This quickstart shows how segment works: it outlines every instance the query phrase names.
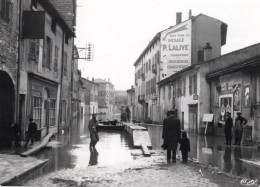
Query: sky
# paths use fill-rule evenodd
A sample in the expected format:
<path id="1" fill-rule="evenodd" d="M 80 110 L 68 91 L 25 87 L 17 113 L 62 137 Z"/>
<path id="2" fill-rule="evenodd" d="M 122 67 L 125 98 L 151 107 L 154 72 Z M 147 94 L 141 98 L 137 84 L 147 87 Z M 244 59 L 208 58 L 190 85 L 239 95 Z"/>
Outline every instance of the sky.
<path id="1" fill-rule="evenodd" d="M 75 43 L 78 48 L 84 47 L 89 43 L 94 44 L 94 56 L 93 61 L 79 60 L 79 68 L 82 73 L 82 77 L 92 79 L 92 77 L 110 80 L 114 85 L 116 90 L 129 90 L 134 83 L 134 63 L 148 44 L 157 33 L 176 24 L 176 12 L 182 12 L 182 21 L 187 20 L 189 10 L 191 9 L 193 17 L 201 13 L 212 17 L 222 21 L 228 25 L 226 45 L 222 46 L 222 55 L 260 42 L 260 0 L 77 0 L 77 12 L 76 35 Z M 80 51 L 80 57 L 85 57 L 85 51 Z"/>

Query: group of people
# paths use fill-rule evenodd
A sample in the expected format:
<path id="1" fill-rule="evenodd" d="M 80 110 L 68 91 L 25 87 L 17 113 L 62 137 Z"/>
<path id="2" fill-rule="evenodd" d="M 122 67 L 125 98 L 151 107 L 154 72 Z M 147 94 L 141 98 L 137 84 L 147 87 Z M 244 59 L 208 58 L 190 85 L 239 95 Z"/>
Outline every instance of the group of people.
<path id="1" fill-rule="evenodd" d="M 32 146 L 36 138 L 37 130 L 37 125 L 33 120 L 33 118 L 29 118 L 29 120 L 28 131 L 27 131 L 25 140 L 26 140 L 25 146 L 27 146 L 30 140 Z M 13 132 L 14 136 L 15 145 L 16 147 L 21 146 L 21 129 L 19 124 L 17 123 L 13 123 L 11 127 Z"/>
<path id="2" fill-rule="evenodd" d="M 235 141 L 233 145 L 240 145 L 241 143 L 242 138 L 243 134 L 243 126 L 247 124 L 247 119 L 241 116 L 241 112 L 237 112 L 237 116 L 235 120 L 234 133 L 234 137 Z M 233 119 L 231 117 L 231 113 L 229 112 L 227 112 L 227 117 L 225 121 L 225 131 L 226 143 L 227 145 L 231 145 L 232 135 Z"/>
<path id="3" fill-rule="evenodd" d="M 180 150 L 182 155 L 182 161 L 183 163 L 187 163 L 188 159 L 188 153 L 190 150 L 190 143 L 186 132 L 181 130 L 181 124 L 179 119 L 175 116 L 174 111 L 168 111 L 167 113 L 167 117 L 164 119 L 163 124 L 163 128 L 162 137 L 164 141 L 162 148 L 167 150 L 167 160 L 168 164 L 172 159 L 173 164 L 174 163 L 176 162 L 176 153 L 178 145 L 179 142 L 180 146 Z"/>

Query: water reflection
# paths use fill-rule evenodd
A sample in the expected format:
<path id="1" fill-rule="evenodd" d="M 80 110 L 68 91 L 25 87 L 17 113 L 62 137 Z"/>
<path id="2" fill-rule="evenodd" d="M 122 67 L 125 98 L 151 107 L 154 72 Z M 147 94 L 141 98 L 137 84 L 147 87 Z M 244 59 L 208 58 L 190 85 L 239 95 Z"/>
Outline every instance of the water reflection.
<path id="1" fill-rule="evenodd" d="M 89 166 L 96 165 L 98 164 L 98 153 L 96 149 L 97 148 L 92 148 L 94 149 L 90 149 L 90 155 Z"/>
<path id="2" fill-rule="evenodd" d="M 224 156 L 223 158 L 224 162 L 224 171 L 228 173 L 230 173 L 230 172 L 232 168 L 231 159 L 231 155 L 232 151 L 231 146 L 226 146 Z"/>
<path id="3" fill-rule="evenodd" d="M 258 150 L 254 147 L 238 146 L 233 146 L 225 145 L 225 140 L 223 137 L 211 136 L 198 135 L 198 134 L 192 132 L 188 132 L 188 137 L 190 140 L 191 151 L 188 157 L 196 158 L 200 162 L 212 165 L 212 166 L 216 166 L 226 172 L 236 175 L 253 179 L 257 179 L 260 180 L 260 150 Z M 161 149 L 162 141 L 161 135 L 162 131 L 162 126 L 158 125 L 150 126 L 143 125 L 148 129 L 153 149 Z M 258 162 L 259 164 L 258 166 L 252 163 L 251 161 Z"/>

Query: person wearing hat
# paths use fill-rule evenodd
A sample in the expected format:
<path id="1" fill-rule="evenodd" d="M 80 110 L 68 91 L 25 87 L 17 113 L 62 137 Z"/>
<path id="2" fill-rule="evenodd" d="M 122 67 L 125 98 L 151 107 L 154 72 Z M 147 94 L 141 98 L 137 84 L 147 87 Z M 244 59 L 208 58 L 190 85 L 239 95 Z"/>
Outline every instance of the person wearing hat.
<path id="1" fill-rule="evenodd" d="M 226 113 L 227 117 L 225 121 L 225 127 L 224 131 L 225 129 L 226 144 L 227 145 L 231 145 L 232 134 L 233 120 L 231 117 L 231 113 L 229 112 Z"/>
<path id="2" fill-rule="evenodd" d="M 241 116 L 241 112 L 237 112 L 237 116 L 235 120 L 234 135 L 235 141 L 234 145 L 240 145 L 243 133 L 243 126 L 246 125 L 247 121 L 244 117 Z"/>
<path id="3" fill-rule="evenodd" d="M 92 152 L 92 147 L 95 151 L 95 146 L 98 141 L 99 141 L 98 128 L 97 126 L 98 124 L 96 117 L 98 115 L 95 113 L 92 114 L 92 118 L 89 122 L 88 128 L 89 128 L 91 142 L 90 140 L 90 149 Z"/>

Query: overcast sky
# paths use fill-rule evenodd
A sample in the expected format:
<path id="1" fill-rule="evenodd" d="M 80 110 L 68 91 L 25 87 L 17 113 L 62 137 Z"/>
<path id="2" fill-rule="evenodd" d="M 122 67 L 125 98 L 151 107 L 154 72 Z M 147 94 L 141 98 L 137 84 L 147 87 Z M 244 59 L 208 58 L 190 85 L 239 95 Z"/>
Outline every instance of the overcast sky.
<path id="1" fill-rule="evenodd" d="M 202 13 L 222 21 L 228 24 L 227 39 L 226 45 L 222 47 L 222 55 L 260 42 L 260 0 L 163 0 L 77 0 L 78 7 L 77 10 L 76 43 L 77 47 L 83 47 L 90 42 L 94 44 L 94 61 L 79 60 L 79 69 L 81 69 L 83 77 L 91 79 L 92 77 L 96 78 L 109 79 L 114 84 L 116 90 L 128 90 L 134 83 L 134 68 L 133 64 L 147 45 L 157 33 L 171 26 L 174 26 L 176 22 L 176 12 L 182 12 L 182 21 L 187 20 L 189 9 L 193 10 L 191 15 L 195 16 Z M 79 54 L 84 57 L 84 51 Z"/>

